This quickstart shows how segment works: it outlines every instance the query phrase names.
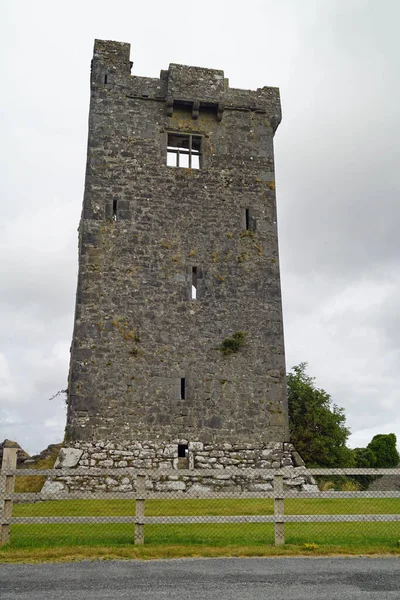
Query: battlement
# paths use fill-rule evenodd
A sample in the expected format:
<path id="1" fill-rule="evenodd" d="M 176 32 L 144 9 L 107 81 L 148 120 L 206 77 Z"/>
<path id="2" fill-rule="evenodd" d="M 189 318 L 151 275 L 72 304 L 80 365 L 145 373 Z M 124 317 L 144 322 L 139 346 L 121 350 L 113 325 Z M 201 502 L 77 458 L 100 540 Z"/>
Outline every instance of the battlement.
<path id="1" fill-rule="evenodd" d="M 96 39 L 94 43 L 93 58 L 93 65 L 100 64 L 105 68 L 109 69 L 113 72 L 118 72 L 121 74 L 129 74 L 133 63 L 130 62 L 130 44 L 121 42 L 101 40 Z"/>
<path id="2" fill-rule="evenodd" d="M 254 111 L 265 115 L 269 120 L 274 133 L 281 120 L 281 110 L 279 89 L 274 87 L 263 87 L 256 90 L 247 90 L 230 88 L 228 79 L 223 76 L 225 71 L 171 63 L 168 69 L 160 71 L 160 78 L 139 77 L 131 74 L 130 44 L 112 41 L 95 40 L 92 64 L 92 76 L 91 81 L 93 93 L 101 92 L 106 85 L 109 91 L 115 88 L 131 96 L 165 101 L 166 115 L 171 116 L 175 107 L 188 106 L 192 108 L 193 117 L 197 118 L 200 110 L 214 108 L 218 120 L 222 119 L 225 110 Z"/>

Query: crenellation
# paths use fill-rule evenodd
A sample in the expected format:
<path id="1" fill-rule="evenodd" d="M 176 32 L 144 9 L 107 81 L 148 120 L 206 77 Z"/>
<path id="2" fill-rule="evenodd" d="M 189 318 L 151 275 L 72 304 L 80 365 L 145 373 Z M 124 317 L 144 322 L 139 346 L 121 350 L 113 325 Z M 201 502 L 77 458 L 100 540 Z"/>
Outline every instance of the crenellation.
<path id="1" fill-rule="evenodd" d="M 220 70 L 171 63 L 168 70 L 162 70 L 159 78 L 130 75 L 132 64 L 129 59 L 130 45 L 111 41 L 96 40 L 92 65 L 92 91 L 96 91 L 98 96 L 94 101 L 106 106 L 111 102 L 117 105 L 126 105 L 130 100 L 139 101 L 143 99 L 157 101 L 163 101 L 174 110 L 178 108 L 192 111 L 194 102 L 198 105 L 197 110 L 210 114 L 221 112 L 218 118 L 222 118 L 224 111 L 241 111 L 258 114 L 269 119 L 266 124 L 275 131 L 281 120 L 281 113 L 279 89 L 267 86 L 253 90 L 246 90 L 229 87 L 229 80 L 224 77 L 224 72 Z"/>

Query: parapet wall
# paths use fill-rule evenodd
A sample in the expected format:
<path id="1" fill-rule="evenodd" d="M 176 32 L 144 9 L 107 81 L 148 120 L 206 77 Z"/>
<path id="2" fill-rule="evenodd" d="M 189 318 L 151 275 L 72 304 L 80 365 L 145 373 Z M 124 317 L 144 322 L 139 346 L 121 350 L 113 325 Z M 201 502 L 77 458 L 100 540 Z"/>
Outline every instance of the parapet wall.
<path id="1" fill-rule="evenodd" d="M 146 98 L 150 100 L 167 100 L 167 108 L 172 109 L 174 102 L 178 105 L 187 102 L 191 103 L 197 102 L 204 107 L 210 107 L 214 105 L 220 105 L 221 114 L 225 109 L 249 110 L 265 114 L 269 119 L 274 132 L 281 121 L 281 109 L 279 88 L 267 86 L 253 90 L 230 88 L 228 79 L 224 77 L 224 72 L 220 70 L 171 63 L 168 70 L 162 70 L 159 78 L 154 78 L 131 75 L 132 62 L 130 62 L 130 44 L 101 40 L 95 40 L 91 81 L 92 89 L 103 90 L 106 84 L 108 90 L 117 89 L 137 98 Z"/>

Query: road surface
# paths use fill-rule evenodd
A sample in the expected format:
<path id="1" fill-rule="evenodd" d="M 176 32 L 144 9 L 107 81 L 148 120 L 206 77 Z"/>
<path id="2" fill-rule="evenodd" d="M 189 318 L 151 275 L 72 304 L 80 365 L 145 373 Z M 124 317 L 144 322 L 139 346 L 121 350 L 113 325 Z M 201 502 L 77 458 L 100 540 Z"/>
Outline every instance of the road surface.
<path id="1" fill-rule="evenodd" d="M 313 558 L 186 559 L 143 562 L 139 561 L 102 561 L 32 565 L 0 564 L 0 600 L 136 600 L 248 600 L 263 599 L 296 600 L 369 600 L 373 599 L 392 600 L 400 598 L 400 558 Z"/>

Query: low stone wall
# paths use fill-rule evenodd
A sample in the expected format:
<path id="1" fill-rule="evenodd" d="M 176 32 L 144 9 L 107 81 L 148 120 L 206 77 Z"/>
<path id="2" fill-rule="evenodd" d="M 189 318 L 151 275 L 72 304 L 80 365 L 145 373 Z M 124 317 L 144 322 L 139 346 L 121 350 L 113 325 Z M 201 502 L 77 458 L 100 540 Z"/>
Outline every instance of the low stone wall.
<path id="1" fill-rule="evenodd" d="M 124 474 L 120 477 L 107 475 L 106 470 L 130 467 L 148 472 L 146 486 L 149 491 L 169 491 L 199 493 L 225 491 L 271 491 L 275 469 L 287 467 L 287 474 L 284 479 L 284 485 L 288 488 L 301 491 L 316 491 L 315 481 L 311 476 L 305 475 L 302 461 L 291 443 L 269 443 L 256 447 L 250 444 L 208 444 L 198 441 L 175 440 L 171 443 L 150 441 L 118 443 L 111 441 L 100 441 L 96 443 L 80 442 L 71 447 L 61 449 L 55 468 L 71 468 L 71 476 L 56 476 L 48 479 L 43 488 L 42 493 L 56 493 L 60 491 L 123 491 L 135 491 L 135 474 L 131 478 Z M 186 469 L 204 469 L 216 471 L 212 474 L 179 474 L 181 468 Z M 87 468 L 88 475 L 73 475 L 74 467 Z M 91 468 L 104 468 L 106 474 L 93 476 L 90 472 Z M 184 457 L 178 457 L 178 446 L 187 448 Z M 229 472 L 231 468 L 244 470 L 243 475 Z M 266 469 L 264 474 L 252 473 L 250 469 Z"/>
<path id="2" fill-rule="evenodd" d="M 294 449 L 293 445 L 289 443 L 276 443 L 272 442 L 256 447 L 252 444 L 208 444 L 198 441 L 190 442 L 178 439 L 171 443 L 150 441 L 117 443 L 112 441 L 100 441 L 96 443 L 80 442 L 69 448 L 63 448 L 55 467 L 102 467 L 106 468 L 131 467 L 142 469 L 179 469 L 179 446 L 187 446 L 187 456 L 188 468 L 211 468 L 220 469 L 228 467 L 247 468 L 278 468 L 294 465 L 293 457 Z"/>

